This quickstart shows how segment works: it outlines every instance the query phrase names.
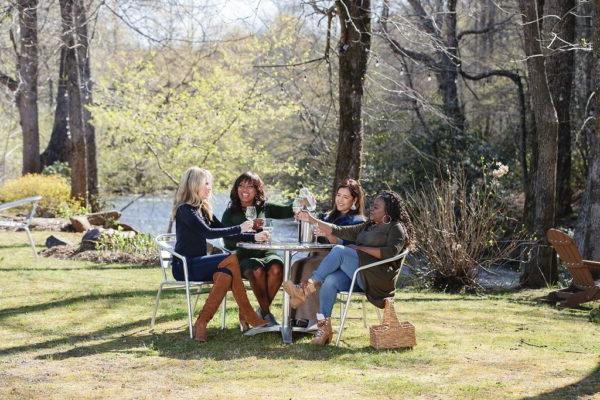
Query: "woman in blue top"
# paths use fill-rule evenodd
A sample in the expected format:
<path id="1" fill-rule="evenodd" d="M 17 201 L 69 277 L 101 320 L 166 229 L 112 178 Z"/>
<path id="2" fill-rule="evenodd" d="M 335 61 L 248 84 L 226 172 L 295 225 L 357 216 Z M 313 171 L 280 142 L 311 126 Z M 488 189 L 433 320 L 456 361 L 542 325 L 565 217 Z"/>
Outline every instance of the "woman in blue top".
<path id="1" fill-rule="evenodd" d="M 364 215 L 364 192 L 359 182 L 352 179 L 347 179 L 340 184 L 337 189 L 333 210 L 323 216 L 322 220 L 338 226 L 345 226 L 363 223 L 366 219 Z M 296 261 L 292 266 L 290 275 L 294 283 L 299 284 L 306 282 L 319 265 L 323 259 L 328 253 L 328 251 L 312 252 L 308 257 Z M 316 330 L 316 315 L 319 309 L 318 293 L 314 293 L 307 297 L 306 301 L 295 310 L 292 310 L 291 316 L 296 326 L 305 327 L 314 327 Z M 332 235 L 324 235 L 319 237 L 319 242 L 324 243 L 330 243 L 347 245 L 354 243 L 339 239 Z"/>
<path id="2" fill-rule="evenodd" d="M 241 241 L 266 241 L 269 237 L 267 231 L 255 234 L 246 233 L 252 230 L 252 221 L 247 221 L 237 226 L 225 227 L 213 214 L 210 200 L 212 192 L 212 176 L 209 171 L 196 167 L 191 167 L 184 174 L 176 194 L 173 210 L 173 217 L 176 223 L 176 240 L 175 251 L 185 257 L 190 281 L 213 281 L 213 286 L 195 324 L 195 340 L 202 342 L 207 340 L 207 324 L 214 315 L 230 287 L 239 308 L 239 317 L 242 330 L 248 329 L 248 325 L 261 326 L 267 323 L 255 314 L 249 302 L 241 276 L 238 259 L 234 254 L 207 255 L 207 239 L 234 237 Z M 183 265 L 182 261 L 176 258 L 172 264 L 172 272 L 176 280 L 185 280 Z"/>

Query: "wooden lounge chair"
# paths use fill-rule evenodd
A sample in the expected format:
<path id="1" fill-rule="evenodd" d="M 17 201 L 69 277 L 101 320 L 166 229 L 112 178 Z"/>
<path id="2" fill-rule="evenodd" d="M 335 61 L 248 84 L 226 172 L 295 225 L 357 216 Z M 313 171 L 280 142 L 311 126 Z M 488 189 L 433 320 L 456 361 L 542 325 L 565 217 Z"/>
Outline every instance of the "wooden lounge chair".
<path id="1" fill-rule="evenodd" d="M 583 260 L 579 252 L 573 239 L 563 232 L 555 229 L 550 229 L 547 233 L 547 238 L 558 254 L 560 260 L 572 276 L 572 283 L 568 288 L 552 292 L 547 297 L 548 301 L 555 303 L 560 302 L 560 305 L 566 307 L 576 307 L 583 303 L 600 299 L 600 280 L 595 282 L 591 272 L 592 268 L 596 268 L 600 270 L 600 262 Z"/>

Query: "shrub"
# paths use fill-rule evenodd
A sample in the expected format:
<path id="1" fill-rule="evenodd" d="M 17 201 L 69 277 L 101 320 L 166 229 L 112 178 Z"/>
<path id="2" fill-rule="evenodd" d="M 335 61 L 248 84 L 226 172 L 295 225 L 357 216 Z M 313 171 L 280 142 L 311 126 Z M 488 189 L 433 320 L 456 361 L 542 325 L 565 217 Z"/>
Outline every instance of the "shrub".
<path id="1" fill-rule="evenodd" d="M 80 203 L 70 197 L 70 187 L 68 181 L 64 178 L 58 175 L 28 174 L 16 179 L 7 181 L 0 189 L 0 202 L 8 202 L 37 195 L 41 195 L 42 199 L 38 205 L 36 215 L 47 217 L 66 217 L 80 213 L 85 213 L 86 210 L 81 207 Z M 17 208 L 17 212 L 26 210 L 26 207 L 21 210 Z"/>
<path id="2" fill-rule="evenodd" d="M 120 230 L 112 233 L 104 232 L 99 238 L 97 246 L 98 250 L 122 252 L 132 254 L 143 256 L 153 255 L 156 254 L 156 245 L 151 234 L 139 233 L 131 237 L 127 236 L 121 235 Z"/>
<path id="3" fill-rule="evenodd" d="M 414 225 L 419 251 L 427 263 L 416 272 L 434 289 L 451 292 L 476 291 L 480 288 L 475 279 L 480 269 L 506 261 L 517 248 L 520 233 L 514 233 L 512 239 L 502 245 L 499 241 L 505 234 L 504 228 L 507 221 L 501 200 L 496 193 L 498 175 L 495 170 L 496 176 L 490 175 L 491 180 L 482 179 L 469 185 L 464 173 L 455 174 L 448 179 L 435 181 L 424 186 L 414 194 L 408 196 L 407 205 Z"/>

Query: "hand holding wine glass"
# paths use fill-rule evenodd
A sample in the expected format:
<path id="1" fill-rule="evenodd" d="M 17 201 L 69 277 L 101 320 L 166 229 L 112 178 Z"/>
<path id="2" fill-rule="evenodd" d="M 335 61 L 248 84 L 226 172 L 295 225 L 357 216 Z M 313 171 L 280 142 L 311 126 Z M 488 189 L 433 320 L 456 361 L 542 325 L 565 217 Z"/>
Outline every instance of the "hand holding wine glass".
<path id="1" fill-rule="evenodd" d="M 253 221 L 247 220 L 248 221 L 244 221 L 240 226 L 241 230 L 242 233 L 247 232 L 252 232 L 253 230 Z"/>
<path id="2" fill-rule="evenodd" d="M 263 242 L 270 241 L 271 236 L 269 231 L 268 231 L 265 230 L 261 232 L 254 235 L 254 240 L 257 242 Z"/>

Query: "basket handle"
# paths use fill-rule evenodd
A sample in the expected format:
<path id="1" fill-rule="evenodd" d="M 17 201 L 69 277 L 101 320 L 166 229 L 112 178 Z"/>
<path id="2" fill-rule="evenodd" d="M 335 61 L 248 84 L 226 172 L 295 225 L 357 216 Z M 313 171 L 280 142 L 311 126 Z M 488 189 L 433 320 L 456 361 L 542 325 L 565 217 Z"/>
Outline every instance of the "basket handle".
<path id="1" fill-rule="evenodd" d="M 394 307 L 394 297 L 389 297 L 385 299 L 383 322 L 382 325 L 393 327 L 399 327 L 400 323 L 396 314 Z"/>

